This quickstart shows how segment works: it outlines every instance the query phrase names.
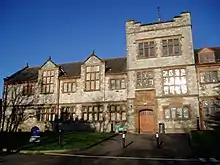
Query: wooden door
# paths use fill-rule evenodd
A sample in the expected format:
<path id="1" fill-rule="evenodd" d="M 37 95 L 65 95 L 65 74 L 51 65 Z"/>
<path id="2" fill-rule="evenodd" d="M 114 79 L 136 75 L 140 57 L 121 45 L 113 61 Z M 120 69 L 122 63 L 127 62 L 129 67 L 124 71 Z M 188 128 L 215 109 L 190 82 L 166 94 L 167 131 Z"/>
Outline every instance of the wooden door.
<path id="1" fill-rule="evenodd" d="M 154 117 L 153 110 L 148 109 L 146 110 L 141 110 L 139 113 L 139 121 L 140 133 L 153 133 L 154 131 L 155 122 L 154 121 Z"/>
<path id="2" fill-rule="evenodd" d="M 146 91 L 136 91 L 135 96 L 135 101 L 134 103 L 137 115 L 136 126 L 139 133 L 154 133 L 156 128 L 157 118 L 156 119 L 157 105 L 156 100 L 155 98 L 156 94 L 155 90 L 148 90 Z"/>

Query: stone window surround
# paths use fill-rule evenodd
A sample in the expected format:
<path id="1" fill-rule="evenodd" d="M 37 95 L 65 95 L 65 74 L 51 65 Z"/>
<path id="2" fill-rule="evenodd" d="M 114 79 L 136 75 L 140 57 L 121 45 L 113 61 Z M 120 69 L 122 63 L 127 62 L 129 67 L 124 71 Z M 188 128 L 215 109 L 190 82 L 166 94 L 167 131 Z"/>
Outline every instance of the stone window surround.
<path id="1" fill-rule="evenodd" d="M 55 74 L 55 70 L 53 69 L 48 69 L 46 70 L 42 70 L 41 81 L 42 81 L 41 84 L 41 94 L 53 94 L 54 92 Z M 44 73 L 46 72 L 50 72 L 50 73 L 49 77 L 47 74 L 45 77 Z M 50 82 L 47 82 L 47 78 L 49 78 Z M 46 80 L 45 84 L 44 82 L 44 77 Z M 49 91 L 47 91 L 47 88 L 49 88 Z"/>
<path id="2" fill-rule="evenodd" d="M 166 121 L 179 121 L 190 120 L 191 118 L 191 106 L 188 104 L 183 104 L 181 105 L 174 105 L 162 106 L 163 110 L 163 119 Z M 184 118 L 183 115 L 184 117 L 183 112 L 183 108 L 186 107 L 188 108 L 188 118 Z M 177 116 L 177 109 L 179 108 L 181 108 L 182 116 L 183 117 L 179 118 Z M 168 108 L 169 110 L 169 117 L 170 115 L 169 119 L 165 117 L 165 112 Z M 174 108 L 176 109 L 175 112 L 175 118 L 174 120 L 172 116 L 172 112 L 171 109 Z"/>
<path id="3" fill-rule="evenodd" d="M 203 116 L 205 119 L 206 115 L 212 115 L 218 110 L 220 110 L 220 100 L 217 99 L 217 97 L 205 97 L 207 98 L 203 98 L 200 103 L 201 103 L 201 105 L 203 112 Z M 211 99 L 213 102 L 212 106 L 211 104 Z"/>
<path id="4" fill-rule="evenodd" d="M 110 122 L 125 122 L 127 120 L 126 109 L 127 109 L 127 105 L 125 104 L 120 104 L 114 103 L 116 104 L 110 104 L 108 105 L 109 119 Z M 126 115 L 124 117 L 126 118 L 124 119 L 123 120 L 123 115 Z M 112 113 L 114 116 L 113 118 L 115 119 L 112 119 Z M 119 107 L 121 108 L 117 110 L 117 107 Z M 111 108 L 114 107 L 114 109 Z M 119 118 L 121 119 L 118 119 Z"/>
<path id="5" fill-rule="evenodd" d="M 154 41 L 155 45 L 154 43 L 155 47 L 155 57 L 149 57 L 152 58 L 156 58 L 157 56 L 157 51 L 156 51 L 158 47 L 161 51 L 161 57 L 165 57 L 180 56 L 182 55 L 182 36 L 180 33 L 180 35 L 164 36 L 159 37 L 155 37 L 147 39 L 140 39 L 136 40 L 135 44 L 137 44 L 137 59 L 147 59 L 149 59 L 145 57 L 143 58 L 144 57 L 140 58 L 142 57 L 138 56 L 139 52 L 138 54 L 139 50 L 138 49 L 139 43 L 142 43 L 146 41 L 146 42 L 149 41 Z M 163 48 L 162 41 L 164 40 L 168 40 L 171 39 L 180 39 L 178 40 L 179 42 L 179 54 L 177 55 L 168 55 L 164 56 L 163 53 Z M 158 46 L 156 41 L 154 40 L 159 39 L 160 39 L 159 46 Z"/>
<path id="6" fill-rule="evenodd" d="M 220 79 L 219 78 L 219 74 L 218 69 L 210 69 L 212 70 L 209 69 L 207 70 L 203 70 L 198 72 L 199 80 L 200 83 L 203 84 L 208 84 L 219 83 Z M 209 73 L 211 80 L 211 81 L 207 82 L 203 81 L 205 82 L 202 82 L 202 76 L 206 76 L 205 75 L 201 75 L 202 73 L 205 74 Z M 218 72 L 216 74 L 217 77 L 215 77 L 216 79 L 216 81 L 212 81 L 214 80 L 214 77 L 212 73 L 214 72 Z"/>
<path id="7" fill-rule="evenodd" d="M 41 106 L 43 107 L 38 107 L 36 113 L 36 117 L 38 122 L 41 122 L 54 121 L 56 116 L 56 106 Z"/>
<path id="8" fill-rule="evenodd" d="M 136 75 L 135 79 L 136 83 L 135 86 L 137 91 L 138 90 L 145 89 L 154 88 L 154 80 L 155 74 L 153 69 L 146 69 L 144 70 L 140 70 L 136 71 L 135 75 Z M 152 77 L 147 77 L 148 83 L 150 78 L 151 79 L 153 80 L 153 85 L 152 86 L 150 85 L 151 86 L 142 87 L 138 88 L 137 85 L 138 81 L 137 74 L 140 73 L 141 73 L 142 77 L 141 75 L 141 81 L 143 81 L 143 74 L 142 76 L 143 72 L 147 72 L 147 74 L 150 73 L 152 74 Z"/>
<path id="9" fill-rule="evenodd" d="M 163 95 L 168 96 L 181 96 L 188 95 L 189 94 L 188 83 L 187 79 L 188 75 L 188 72 L 186 67 L 171 67 L 167 68 L 161 69 L 161 74 L 162 88 L 164 88 L 164 81 L 163 77 L 164 79 L 163 75 L 163 71 L 168 70 L 172 70 L 179 69 L 177 70 L 185 69 L 186 84 L 186 86 L 187 92 L 183 94 L 184 93 L 178 94 L 166 94 L 164 93 L 164 89 L 162 89 L 163 93 Z"/>
<path id="10" fill-rule="evenodd" d="M 171 37 L 163 38 L 161 40 L 161 57 L 167 57 L 176 56 L 180 56 L 182 54 L 181 47 L 182 47 L 181 42 L 181 36 L 169 36 Z M 167 41 L 167 49 L 166 47 L 167 51 L 167 55 L 164 55 L 163 52 L 163 41 Z M 179 53 L 177 54 L 175 54 L 175 45 L 174 40 L 177 39 L 178 39 L 178 45 Z M 169 54 L 169 40 L 172 40 L 172 53 L 174 54 Z"/>
<path id="11" fill-rule="evenodd" d="M 24 119 L 24 116 L 28 115 L 24 113 L 27 113 L 25 112 L 27 107 L 25 106 L 19 105 L 15 105 L 17 106 L 13 106 L 12 109 L 13 113 L 11 113 L 11 120 L 15 122 L 16 122 L 20 121 Z"/>
<path id="12" fill-rule="evenodd" d="M 72 93 L 77 91 L 77 80 L 76 79 L 74 80 L 68 80 L 64 81 L 66 80 L 62 81 L 62 93 Z M 65 91 L 65 84 L 66 86 L 67 89 Z M 74 87 L 75 85 L 75 90 L 73 89 Z M 69 85 L 70 83 L 70 87 Z"/>
<path id="13" fill-rule="evenodd" d="M 147 40 L 143 40 L 137 41 L 137 46 L 138 44 L 137 50 L 138 54 L 137 52 L 137 59 L 143 59 L 156 58 L 157 57 L 156 53 L 156 49 L 157 45 L 155 41 L 156 40 L 150 39 L 145 39 Z M 143 44 L 148 43 L 148 56 L 145 55 L 145 49 L 143 45 L 143 54 L 141 57 L 140 52 L 140 44 L 141 44 L 145 45 Z M 153 47 L 154 51 L 154 55 L 152 56 L 150 56 L 150 49 L 151 51 L 150 47 L 150 43 L 153 42 L 154 44 L 154 49 Z"/>
<path id="14" fill-rule="evenodd" d="M 126 84 L 125 80 L 126 82 L 125 78 L 110 78 L 109 81 L 109 89 L 112 90 L 117 90 L 126 89 Z M 113 81 L 115 85 L 115 88 L 113 88 L 112 83 Z M 119 82 L 119 85 L 118 83 L 119 86 L 117 86 L 117 82 Z M 123 84 L 125 85 L 122 85 Z"/>
<path id="15" fill-rule="evenodd" d="M 88 92 L 95 91 L 99 91 L 101 86 L 100 79 L 101 81 L 101 65 L 95 64 L 97 65 L 86 65 L 85 67 L 85 71 L 84 69 L 85 73 L 85 85 L 84 83 L 85 88 L 84 88 L 85 90 L 83 91 Z M 87 68 L 89 67 L 99 67 L 99 71 L 91 72 L 87 72 Z M 92 75 L 91 73 L 94 73 L 95 75 L 94 80 L 91 80 L 91 75 Z M 91 82 L 94 81 L 94 89 L 91 89 Z M 90 79 L 88 81 L 87 78 L 87 73 L 90 73 Z M 89 82 L 90 86 L 90 89 L 87 89 L 86 84 L 87 86 L 87 82 Z M 96 88 L 96 82 L 98 82 L 98 88 Z M 99 76 L 97 80 L 96 78 L 97 74 L 97 72 Z"/>
<path id="16" fill-rule="evenodd" d="M 35 87 L 35 83 L 31 82 L 26 82 L 28 83 L 23 84 L 22 94 L 23 96 L 28 95 L 34 95 Z"/>
<path id="17" fill-rule="evenodd" d="M 62 105 L 60 108 L 60 119 L 67 120 L 75 120 L 77 118 L 76 113 L 76 106 L 74 105 Z"/>
<path id="18" fill-rule="evenodd" d="M 82 105 L 82 112 L 81 117 L 84 121 L 95 122 L 100 122 L 105 121 L 104 118 L 105 117 L 104 114 L 104 106 L 102 105 L 98 105 L 93 104 L 89 105 Z M 96 107 L 96 111 L 95 109 Z M 86 120 L 85 118 L 86 116 Z"/>

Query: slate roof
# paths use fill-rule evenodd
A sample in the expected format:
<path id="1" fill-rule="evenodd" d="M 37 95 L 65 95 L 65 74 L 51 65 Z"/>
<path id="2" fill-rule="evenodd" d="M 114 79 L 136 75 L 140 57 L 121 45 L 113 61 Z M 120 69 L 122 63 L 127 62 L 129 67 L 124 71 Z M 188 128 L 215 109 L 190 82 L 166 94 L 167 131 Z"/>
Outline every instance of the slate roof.
<path id="1" fill-rule="evenodd" d="M 26 67 L 22 69 L 13 74 L 4 80 L 10 83 L 19 83 L 27 81 L 37 81 L 38 77 L 38 72 L 41 67 Z M 106 73 L 109 74 L 113 74 L 122 73 L 126 72 L 126 57 L 119 57 L 121 58 L 116 58 L 102 59 L 105 63 L 106 69 Z M 81 74 L 81 65 L 83 65 L 83 62 L 74 62 L 70 63 L 58 64 L 58 66 L 66 73 L 60 77 L 79 77 Z"/>
<path id="2" fill-rule="evenodd" d="M 18 83 L 28 81 L 37 81 L 38 76 L 38 72 L 41 67 L 26 67 L 22 69 L 13 74 L 4 80 L 10 83 Z M 106 67 L 106 73 L 109 74 L 113 74 L 122 73 L 126 72 L 126 57 L 119 57 L 121 58 L 116 58 L 102 59 L 103 62 L 104 60 Z M 85 62 L 71 62 L 73 63 L 68 63 L 56 65 L 58 66 L 66 73 L 60 77 L 80 77 L 81 73 L 81 65 Z M 220 63 L 220 46 L 218 47 L 207 47 L 210 49 L 214 50 L 218 60 L 218 63 Z M 194 50 L 195 60 L 196 64 L 198 64 L 198 53 L 202 48 L 198 49 L 196 49 Z"/>
<path id="3" fill-rule="evenodd" d="M 217 58 L 217 63 L 220 63 L 220 46 L 216 47 L 207 47 L 207 48 L 212 50 L 215 51 L 215 54 Z M 198 58 L 198 52 L 203 49 L 205 48 L 200 48 L 198 49 L 194 49 L 195 61 L 196 65 L 197 64 L 199 63 Z"/>

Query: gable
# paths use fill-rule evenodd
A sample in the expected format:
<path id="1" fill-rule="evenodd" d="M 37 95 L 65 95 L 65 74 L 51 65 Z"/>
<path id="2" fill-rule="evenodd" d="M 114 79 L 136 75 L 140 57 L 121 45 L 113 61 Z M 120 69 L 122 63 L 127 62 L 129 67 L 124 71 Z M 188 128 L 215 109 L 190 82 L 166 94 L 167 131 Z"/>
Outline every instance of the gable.
<path id="1" fill-rule="evenodd" d="M 53 62 L 51 60 L 47 60 L 43 65 L 41 68 L 44 69 L 52 69 L 57 67 L 57 65 Z"/>
<path id="2" fill-rule="evenodd" d="M 101 59 L 100 60 L 97 56 L 93 55 L 91 56 L 89 56 L 89 57 L 85 62 L 84 64 L 88 65 L 92 65 L 99 64 L 102 62 Z"/>
<path id="3" fill-rule="evenodd" d="M 204 48 L 202 49 L 197 53 L 200 54 L 205 54 L 214 53 L 214 51 L 208 48 Z"/>

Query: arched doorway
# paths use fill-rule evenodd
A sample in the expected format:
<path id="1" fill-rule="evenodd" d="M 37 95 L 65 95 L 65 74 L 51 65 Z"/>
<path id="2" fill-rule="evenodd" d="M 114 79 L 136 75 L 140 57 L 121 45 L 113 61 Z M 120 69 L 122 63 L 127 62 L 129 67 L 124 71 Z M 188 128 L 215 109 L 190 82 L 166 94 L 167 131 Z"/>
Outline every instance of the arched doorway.
<path id="1" fill-rule="evenodd" d="M 144 110 L 140 110 L 139 113 L 139 133 L 153 133 L 155 130 L 154 113 L 152 109 L 142 109 Z"/>

